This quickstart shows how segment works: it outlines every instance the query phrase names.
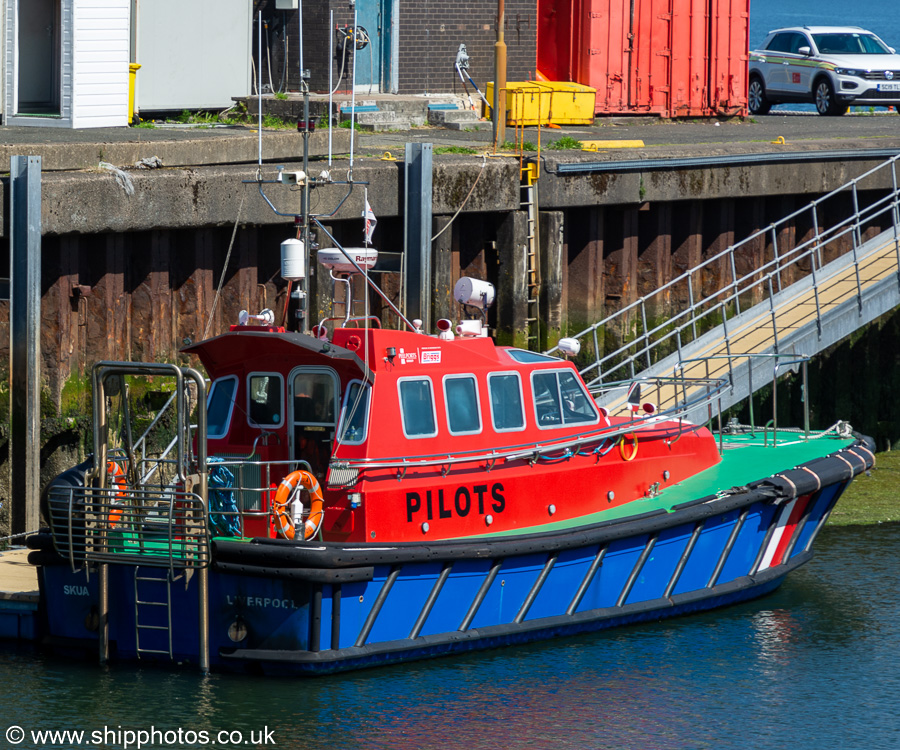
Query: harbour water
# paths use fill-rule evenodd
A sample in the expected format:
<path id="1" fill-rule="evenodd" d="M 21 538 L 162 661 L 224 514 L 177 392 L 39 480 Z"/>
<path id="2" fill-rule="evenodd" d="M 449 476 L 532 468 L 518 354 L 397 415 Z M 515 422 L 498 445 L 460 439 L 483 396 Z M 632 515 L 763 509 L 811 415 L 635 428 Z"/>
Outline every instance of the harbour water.
<path id="1" fill-rule="evenodd" d="M 900 691 L 900 582 L 895 561 L 900 557 L 900 524 L 825 529 L 817 544 L 817 556 L 769 597 L 719 611 L 553 642 L 308 680 L 275 679 L 121 667 L 53 660 L 30 650 L 0 651 L 0 747 L 138 747 L 139 731 L 158 733 L 141 747 L 272 746 L 298 748 L 446 750 L 516 748 L 533 750 L 630 749 L 750 749 L 896 748 L 900 742 L 896 696 Z M 84 740 L 36 741 L 33 730 L 84 731 Z M 16 746 L 3 737 L 10 727 L 22 727 L 26 739 Z"/>

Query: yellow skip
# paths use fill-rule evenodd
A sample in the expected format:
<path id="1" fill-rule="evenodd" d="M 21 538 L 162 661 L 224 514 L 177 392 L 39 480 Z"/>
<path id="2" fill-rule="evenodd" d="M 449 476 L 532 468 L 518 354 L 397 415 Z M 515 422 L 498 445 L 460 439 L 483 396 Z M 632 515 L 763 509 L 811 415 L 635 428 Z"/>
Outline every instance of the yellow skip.
<path id="1" fill-rule="evenodd" d="M 626 148 L 641 148 L 646 144 L 641 140 L 586 140 L 582 142 L 582 150 L 593 152 L 603 149 Z"/>

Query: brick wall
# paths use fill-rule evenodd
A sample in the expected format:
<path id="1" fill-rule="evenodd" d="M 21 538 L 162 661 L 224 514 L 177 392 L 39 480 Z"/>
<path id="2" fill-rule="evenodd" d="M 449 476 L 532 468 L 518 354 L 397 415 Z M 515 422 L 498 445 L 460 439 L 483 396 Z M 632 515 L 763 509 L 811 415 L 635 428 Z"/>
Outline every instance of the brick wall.
<path id="1" fill-rule="evenodd" d="M 454 65 L 459 44 L 465 42 L 470 58 L 470 74 L 482 90 L 493 75 L 497 6 L 495 0 L 461 0 L 453 4 L 442 0 L 396 0 L 399 24 L 398 93 L 410 94 L 451 92 L 462 93 L 462 86 Z M 329 79 L 328 63 L 329 35 L 335 33 L 328 23 L 333 9 L 335 27 L 352 26 L 353 14 L 345 0 L 304 4 L 304 65 L 311 70 L 310 88 L 315 92 L 327 92 Z M 536 0 L 505 0 L 505 38 L 508 60 L 508 81 L 531 80 L 535 77 L 536 54 Z M 285 33 L 288 39 L 287 90 L 296 91 L 299 87 L 297 11 L 276 11 L 274 0 L 259 0 L 254 9 L 262 9 L 264 22 L 269 23 L 268 54 L 271 58 L 272 83 L 276 89 L 280 87 Z M 352 78 L 352 54 L 348 54 L 343 79 L 337 87 L 339 91 L 349 91 Z M 332 62 L 333 82 L 337 85 L 341 61 L 339 49 L 335 40 L 335 58 Z M 269 65 L 266 59 L 266 38 L 263 42 L 263 83 L 269 83 Z M 256 59 L 257 34 L 254 22 L 253 48 Z M 358 53 L 367 56 L 367 49 Z"/>

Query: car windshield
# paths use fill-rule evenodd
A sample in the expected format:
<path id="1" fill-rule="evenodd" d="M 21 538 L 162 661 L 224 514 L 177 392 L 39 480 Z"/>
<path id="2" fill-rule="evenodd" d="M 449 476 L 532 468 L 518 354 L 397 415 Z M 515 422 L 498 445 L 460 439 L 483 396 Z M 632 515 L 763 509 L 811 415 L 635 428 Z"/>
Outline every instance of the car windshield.
<path id="1" fill-rule="evenodd" d="M 889 49 L 884 46 L 874 35 L 854 33 L 830 33 L 826 34 L 814 34 L 813 39 L 820 53 L 825 54 L 891 54 Z"/>

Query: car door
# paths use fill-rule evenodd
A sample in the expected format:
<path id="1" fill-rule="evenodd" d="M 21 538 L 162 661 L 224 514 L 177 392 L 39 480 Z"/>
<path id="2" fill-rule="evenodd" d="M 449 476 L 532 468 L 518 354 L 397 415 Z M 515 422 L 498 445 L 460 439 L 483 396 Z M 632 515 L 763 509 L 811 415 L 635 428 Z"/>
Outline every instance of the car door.
<path id="1" fill-rule="evenodd" d="M 775 34 L 766 46 L 763 56 L 765 61 L 760 63 L 760 69 L 764 76 L 766 91 L 773 93 L 785 93 L 787 89 L 787 56 L 791 47 L 792 32 L 784 32 Z"/>
<path id="2" fill-rule="evenodd" d="M 807 46 L 811 53 L 816 49 L 808 35 L 798 32 L 791 32 L 790 47 L 786 56 L 787 62 L 785 66 L 785 89 L 798 97 L 810 96 L 811 91 L 812 75 L 817 67 L 812 56 L 800 53 L 800 49 Z"/>

